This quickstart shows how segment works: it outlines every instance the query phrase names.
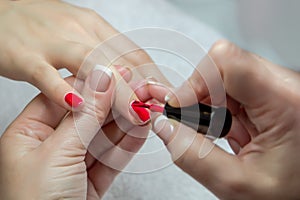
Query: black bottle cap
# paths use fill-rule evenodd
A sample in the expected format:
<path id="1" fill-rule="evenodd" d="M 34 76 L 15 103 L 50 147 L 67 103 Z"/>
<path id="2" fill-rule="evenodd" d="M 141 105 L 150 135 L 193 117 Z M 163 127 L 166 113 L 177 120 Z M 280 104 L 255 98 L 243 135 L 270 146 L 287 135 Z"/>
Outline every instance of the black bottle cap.
<path id="1" fill-rule="evenodd" d="M 223 107 L 213 107 L 200 103 L 191 106 L 175 108 L 166 103 L 163 114 L 169 118 L 173 119 L 186 125 L 194 129 L 199 133 L 217 138 L 225 137 L 227 135 L 231 128 L 232 121 L 232 117 L 231 113 L 227 108 Z"/>

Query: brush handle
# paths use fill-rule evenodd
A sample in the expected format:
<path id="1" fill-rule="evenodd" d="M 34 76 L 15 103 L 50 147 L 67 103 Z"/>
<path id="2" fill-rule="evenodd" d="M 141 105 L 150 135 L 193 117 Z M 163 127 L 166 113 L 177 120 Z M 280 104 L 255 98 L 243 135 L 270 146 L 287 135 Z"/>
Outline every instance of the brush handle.
<path id="1" fill-rule="evenodd" d="M 217 138 L 225 137 L 227 135 L 231 128 L 232 121 L 232 117 L 231 113 L 227 108 L 223 107 L 214 107 L 210 106 L 200 103 L 190 106 L 177 108 L 173 107 L 168 104 L 165 105 L 163 113 L 166 116 L 171 119 L 173 119 L 186 125 L 194 129 L 199 133 Z"/>

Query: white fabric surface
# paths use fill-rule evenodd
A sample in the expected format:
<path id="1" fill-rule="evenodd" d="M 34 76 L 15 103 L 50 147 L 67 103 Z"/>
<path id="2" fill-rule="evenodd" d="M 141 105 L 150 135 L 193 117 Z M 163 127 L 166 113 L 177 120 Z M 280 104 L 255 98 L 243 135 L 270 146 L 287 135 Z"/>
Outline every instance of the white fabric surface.
<path id="1" fill-rule="evenodd" d="M 146 27 L 162 27 L 176 30 L 189 36 L 202 45 L 207 49 L 221 36 L 207 26 L 181 12 L 168 1 L 164 0 L 132 0 L 128 1 L 114 0 L 107 1 L 101 0 L 97 1 L 93 0 L 79 1 L 81 0 L 69 0 L 69 2 L 79 5 L 89 7 L 94 9 L 120 31 L 126 31 L 137 28 Z M 142 199 L 148 200 L 157 199 L 169 200 L 182 199 L 202 199 L 206 200 L 211 199 L 217 199 L 211 193 L 175 166 L 173 165 L 158 171 L 146 174 L 138 174 L 122 173 L 116 180 L 111 188 L 106 195 L 104 199 L 129 199 L 127 200 Z M 38 92 L 35 88 L 27 84 L 8 80 L 0 77 L 0 104 L 2 105 L 0 119 L 0 133 L 2 133 L 8 125 L 24 107 Z M 161 62 L 172 66 L 179 71 L 183 70 L 182 66 L 173 60 L 169 60 L 155 55 L 155 61 Z M 191 73 L 191 69 L 184 69 L 186 77 Z M 148 142 L 146 145 L 151 146 Z"/>

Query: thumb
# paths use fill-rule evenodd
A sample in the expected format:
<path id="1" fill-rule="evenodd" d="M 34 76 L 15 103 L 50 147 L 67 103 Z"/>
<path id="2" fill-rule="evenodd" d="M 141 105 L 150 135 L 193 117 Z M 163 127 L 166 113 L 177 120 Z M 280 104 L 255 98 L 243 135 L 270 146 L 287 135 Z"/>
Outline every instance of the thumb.
<path id="1" fill-rule="evenodd" d="M 87 149 L 89 144 L 101 128 L 101 127 L 110 111 L 112 103 L 112 97 L 115 86 L 115 81 L 113 76 L 113 72 L 108 68 L 101 65 L 97 65 L 90 73 L 85 81 L 82 92 L 82 95 L 85 99 L 85 104 L 80 112 L 72 113 L 69 114 L 58 127 L 55 132 L 52 136 L 52 142 L 70 146 L 70 142 L 74 148 L 82 148 Z M 80 79 L 74 84 L 82 84 Z"/>
<path id="2" fill-rule="evenodd" d="M 246 185 L 249 180 L 248 176 L 248 172 L 244 167 L 238 158 L 224 151 L 217 146 L 209 139 L 200 134 L 198 134 L 192 129 L 175 121 L 171 121 L 162 115 L 155 119 L 153 126 L 154 132 L 162 139 L 171 155 L 172 159 L 178 167 L 179 167 L 210 190 L 216 195 L 222 199 L 232 199 L 233 194 L 237 197 L 245 194 L 238 194 L 246 189 Z"/>
<path id="3" fill-rule="evenodd" d="M 205 100 L 209 97 L 211 105 L 217 105 L 224 104 L 226 100 L 226 93 L 237 101 L 246 106 L 249 105 L 254 106 L 259 105 L 266 101 L 267 95 L 265 95 L 266 91 L 274 90 L 274 75 L 270 69 L 266 66 L 270 66 L 269 62 L 251 53 L 244 50 L 225 40 L 221 40 L 215 43 L 204 58 L 197 67 L 191 76 L 175 93 L 175 95 L 169 95 L 169 104 L 173 105 L 184 104 L 190 104 Z"/>

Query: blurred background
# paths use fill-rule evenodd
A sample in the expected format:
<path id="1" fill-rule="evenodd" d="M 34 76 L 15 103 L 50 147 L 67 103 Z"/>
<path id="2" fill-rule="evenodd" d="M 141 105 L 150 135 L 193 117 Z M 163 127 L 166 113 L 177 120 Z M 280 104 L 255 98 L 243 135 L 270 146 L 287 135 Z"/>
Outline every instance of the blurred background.
<path id="1" fill-rule="evenodd" d="M 300 16 L 299 11 L 300 1 L 296 0 L 289 0 L 287 1 L 279 0 L 209 0 L 170 0 L 168 1 L 191 17 L 202 23 L 207 24 L 222 35 L 245 49 L 252 51 L 277 63 L 290 68 L 299 69 L 299 58 L 298 53 L 300 49 L 298 42 L 300 29 L 298 22 Z"/>
<path id="2" fill-rule="evenodd" d="M 88 7 L 95 10 L 117 29 L 122 32 L 145 27 L 160 27 L 175 30 L 189 37 L 202 46 L 207 51 L 215 41 L 221 38 L 226 38 L 246 49 L 254 52 L 276 63 L 295 69 L 299 69 L 299 47 L 298 43 L 299 27 L 297 23 L 299 18 L 298 9 L 300 5 L 300 1 L 296 0 L 212 0 L 134 0 L 127 1 L 117 0 L 105 1 L 101 0 L 68 0 L 67 2 L 81 6 Z M 188 199 L 194 200 L 199 199 L 209 200 L 217 198 L 206 189 L 188 176 L 173 164 L 163 169 L 153 172 L 141 174 L 123 173 L 118 177 L 108 193 L 106 194 L 105 199 L 135 200 L 142 199 L 150 200 L 155 199 L 167 200 Z M 17 82 L 0 77 L 0 103 L 2 107 L 0 111 L 0 135 L 5 129 L 39 91 L 27 83 Z M 186 69 L 181 63 L 155 52 L 149 52 L 155 61 L 165 66 L 171 66 L 179 72 L 185 71 L 183 77 L 188 77 L 193 69 Z M 220 141 L 222 147 L 229 151 L 226 142 Z M 152 147 L 153 143 L 147 142 L 143 150 Z M 67 75 L 67 71 L 61 71 L 63 76 Z"/>

